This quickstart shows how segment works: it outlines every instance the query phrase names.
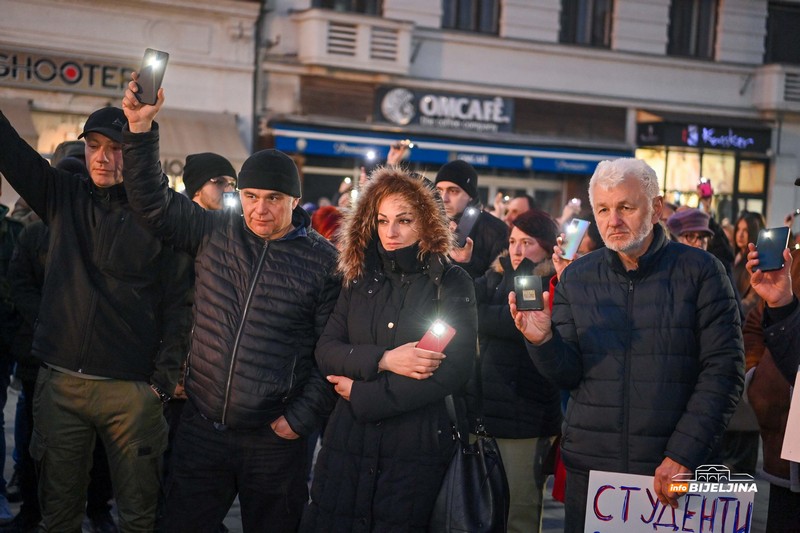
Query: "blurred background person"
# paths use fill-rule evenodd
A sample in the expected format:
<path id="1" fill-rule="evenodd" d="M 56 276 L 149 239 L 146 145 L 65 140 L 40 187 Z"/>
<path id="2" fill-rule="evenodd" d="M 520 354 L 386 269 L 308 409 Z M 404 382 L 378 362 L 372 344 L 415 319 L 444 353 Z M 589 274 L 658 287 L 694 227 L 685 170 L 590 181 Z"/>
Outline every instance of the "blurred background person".
<path id="1" fill-rule="evenodd" d="M 483 419 L 487 432 L 496 438 L 508 478 L 510 491 L 509 532 L 532 532 L 541 530 L 544 488 L 547 477 L 542 466 L 560 429 L 561 417 L 558 390 L 538 372 L 527 352 L 524 337 L 515 326 L 509 310 L 508 293 L 513 291 L 515 276 L 540 276 L 544 288 L 554 274 L 552 255 L 557 233 L 556 223 L 550 215 L 538 209 L 529 209 L 516 217 L 511 227 L 508 250 L 503 252 L 484 275 L 475 282 L 477 299 L 483 402 Z M 471 427 L 475 427 L 476 416 L 475 385 L 473 380 L 468 387 L 468 411 Z"/>
<path id="2" fill-rule="evenodd" d="M 311 501 L 304 516 L 300 531 L 426 531 L 443 476 L 458 443 L 453 439 L 444 397 L 461 393 L 473 368 L 477 335 L 477 321 L 472 278 L 446 260 L 452 236 L 433 193 L 424 182 L 393 166 L 377 170 L 362 191 L 354 210 L 345 217 L 341 236 L 338 269 L 343 277 L 344 287 L 315 350 L 320 370 L 335 387 L 340 396 L 326 427 L 311 489 Z M 444 320 L 457 331 L 454 338 L 441 353 L 415 348 L 437 317 Z"/>
<path id="3" fill-rule="evenodd" d="M 507 225 L 511 228 L 513 227 L 513 223 L 519 215 L 537 207 L 535 199 L 531 196 L 527 194 L 519 195 L 508 201 L 506 205 L 505 215 L 501 217 Z"/>
<path id="4" fill-rule="evenodd" d="M 338 237 L 337 233 L 340 227 L 343 215 L 340 210 L 333 206 L 325 206 L 317 209 L 311 216 L 311 226 L 324 237 L 336 245 L 338 241 Z"/>
<path id="5" fill-rule="evenodd" d="M 183 180 L 186 195 L 196 203 L 207 210 L 221 210 L 224 206 L 224 192 L 235 192 L 236 182 L 236 172 L 230 162 L 224 157 L 214 153 L 206 152 L 188 155 L 184 167 Z"/>
<path id="6" fill-rule="evenodd" d="M 736 287 L 741 298 L 744 317 L 758 304 L 760 298 L 756 292 L 751 290 L 750 281 L 750 275 L 746 268 L 748 248 L 748 243 L 755 243 L 760 230 L 765 228 L 765 222 L 763 217 L 760 213 L 744 211 L 739 216 L 735 225 L 735 242 L 733 272 Z"/>

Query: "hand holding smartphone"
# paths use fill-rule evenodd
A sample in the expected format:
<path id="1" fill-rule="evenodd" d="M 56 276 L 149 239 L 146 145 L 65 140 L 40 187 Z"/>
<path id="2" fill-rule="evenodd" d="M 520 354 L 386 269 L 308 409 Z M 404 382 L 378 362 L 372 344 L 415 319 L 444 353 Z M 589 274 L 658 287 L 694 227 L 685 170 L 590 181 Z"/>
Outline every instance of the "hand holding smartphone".
<path id="1" fill-rule="evenodd" d="M 789 235 L 789 228 L 785 226 L 763 229 L 759 232 L 756 247 L 759 263 L 757 269 L 763 272 L 783 269 L 784 265 L 783 251 L 788 247 Z"/>
<path id="2" fill-rule="evenodd" d="M 574 260 L 579 247 L 591 222 L 574 217 L 565 230 L 565 236 L 562 241 L 561 246 L 563 253 L 561 257 L 568 260 Z"/>
<path id="3" fill-rule="evenodd" d="M 136 81 L 139 90 L 134 94 L 141 104 L 153 105 L 157 102 L 158 92 L 161 87 L 169 55 L 165 52 L 148 48 L 145 51 L 140 69 Z"/>
<path id="4" fill-rule="evenodd" d="M 544 310 L 543 304 L 541 278 L 538 276 L 516 276 L 514 279 L 514 288 L 516 296 L 516 304 L 518 310 Z"/>
<path id="5" fill-rule="evenodd" d="M 461 218 L 456 229 L 456 244 L 460 247 L 464 247 L 466 243 L 466 240 L 478 219 L 480 214 L 480 210 L 474 207 L 467 207 L 462 214 Z"/>
<path id="6" fill-rule="evenodd" d="M 436 320 L 415 347 L 427 350 L 442 353 L 446 347 L 456 334 L 456 330 L 441 320 Z"/>

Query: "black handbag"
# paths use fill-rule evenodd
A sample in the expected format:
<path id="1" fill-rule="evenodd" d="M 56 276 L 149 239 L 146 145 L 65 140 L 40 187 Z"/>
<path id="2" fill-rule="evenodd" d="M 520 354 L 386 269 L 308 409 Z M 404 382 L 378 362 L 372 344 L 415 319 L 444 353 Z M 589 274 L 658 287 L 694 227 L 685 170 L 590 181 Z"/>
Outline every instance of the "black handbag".
<path id="1" fill-rule="evenodd" d="M 458 443 L 448 467 L 435 502 L 428 529 L 430 533 L 454 533 L 459 532 L 482 533 L 504 533 L 507 529 L 509 506 L 509 487 L 500 452 L 495 439 L 487 434 L 483 422 L 480 347 L 476 346 L 475 372 L 477 417 L 475 431 L 477 439 L 472 443 L 460 433 L 453 395 L 445 396 L 445 403 L 450 421 L 453 437 Z M 441 283 L 437 290 L 436 301 L 437 309 L 441 298 Z"/>
<path id="2" fill-rule="evenodd" d="M 448 395 L 445 399 L 452 426 L 454 439 L 458 439 L 459 443 L 450 462 L 434 506 L 429 528 L 430 533 L 450 532 L 491 533 L 504 533 L 507 529 L 507 524 L 509 509 L 509 488 L 499 449 L 494 438 L 487 434 L 479 417 L 476 427 L 477 439 L 471 444 L 458 433 L 453 397 Z"/>

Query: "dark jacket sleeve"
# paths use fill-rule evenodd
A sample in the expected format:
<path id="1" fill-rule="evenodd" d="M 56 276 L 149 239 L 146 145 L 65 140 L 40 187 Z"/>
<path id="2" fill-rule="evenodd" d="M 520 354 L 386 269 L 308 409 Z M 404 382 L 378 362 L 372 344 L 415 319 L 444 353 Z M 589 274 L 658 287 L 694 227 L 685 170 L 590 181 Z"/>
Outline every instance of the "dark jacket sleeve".
<path id="1" fill-rule="evenodd" d="M 699 372 L 694 389 L 667 445 L 665 455 L 692 470 L 704 462 L 714 448 L 718 439 L 723 433 L 742 394 L 744 383 L 744 350 L 738 309 L 732 287 L 721 263 L 715 260 L 702 272 L 698 289 L 696 319 Z"/>
<path id="2" fill-rule="evenodd" d="M 516 327 L 510 313 L 510 308 L 507 302 L 508 294 L 499 295 L 494 301 L 498 300 L 502 303 L 493 303 L 493 297 L 498 288 L 504 286 L 503 279 L 499 273 L 489 273 L 475 281 L 476 289 L 476 296 L 478 307 L 478 321 L 479 333 L 503 339 L 520 340 L 521 334 Z"/>
<path id="3" fill-rule="evenodd" d="M 340 294 L 334 309 L 316 346 L 315 355 L 318 364 L 323 376 L 332 375 L 338 375 L 347 377 L 351 379 L 365 381 L 375 379 L 378 374 L 378 364 L 384 353 L 389 347 L 385 346 L 366 344 L 351 344 L 348 333 L 347 320 L 352 291 L 351 287 L 345 287 Z"/>
<path id="4" fill-rule="evenodd" d="M 176 248 L 194 257 L 200 247 L 211 234 L 215 212 L 207 211 L 187 197 L 171 189 L 162 172 L 159 160 L 159 128 L 155 124 L 150 132 L 134 134 L 129 131 L 126 126 L 123 132 L 123 153 L 124 183 L 129 203 L 132 209 L 146 220 L 157 236 Z"/>
<path id="5" fill-rule="evenodd" d="M 23 229 L 19 236 L 19 240 L 9 265 L 8 277 L 11 288 L 13 301 L 24 321 L 32 327 L 38 316 L 44 279 L 44 258 L 40 256 L 40 251 L 47 238 L 48 229 L 43 223 L 33 223 Z"/>
<path id="6" fill-rule="evenodd" d="M 192 318 L 192 302 L 191 298 L 192 282 L 192 258 L 186 254 L 174 251 L 165 247 L 162 252 L 163 257 L 160 282 L 164 296 L 161 302 L 161 342 L 155 361 L 154 372 L 150 382 L 171 396 L 180 377 L 182 363 L 188 352 Z"/>
<path id="7" fill-rule="evenodd" d="M 284 415 L 291 428 L 300 435 L 308 435 L 320 427 L 323 421 L 331 412 L 338 398 L 333 386 L 327 380 L 314 360 L 310 376 L 303 388 L 301 394 L 292 401 L 287 408 Z M 341 286 L 341 281 L 337 276 L 329 275 L 326 279 L 319 296 L 315 317 L 315 334 L 319 340 L 337 302 Z"/>
<path id="8" fill-rule="evenodd" d="M 353 382 L 350 400 L 356 418 L 362 422 L 372 422 L 399 415 L 441 400 L 447 395 L 460 393 L 472 373 L 477 347 L 477 316 L 473 281 L 466 272 L 459 268 L 452 268 L 443 278 L 441 308 L 442 316 L 447 316 L 449 324 L 457 331 L 456 335 L 445 350 L 446 358 L 430 379 L 420 380 L 413 379 L 388 372 L 381 372 L 375 380 Z"/>
<path id="9" fill-rule="evenodd" d="M 765 326 L 764 333 L 766 344 L 771 353 L 777 367 L 790 384 L 794 385 L 800 362 L 800 329 L 800 305 L 797 298 L 789 305 L 794 305 L 794 310 L 786 317 Z M 766 310 L 765 314 L 770 312 Z"/>

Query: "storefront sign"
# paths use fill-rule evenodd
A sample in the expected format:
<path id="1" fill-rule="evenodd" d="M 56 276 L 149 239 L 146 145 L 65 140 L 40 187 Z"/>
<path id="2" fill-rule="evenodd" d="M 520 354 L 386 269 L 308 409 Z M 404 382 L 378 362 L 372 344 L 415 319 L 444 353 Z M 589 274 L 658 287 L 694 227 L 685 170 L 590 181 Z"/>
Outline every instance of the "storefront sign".
<path id="1" fill-rule="evenodd" d="M 119 96 L 126 87 L 134 68 L 117 61 L 92 61 L 80 58 L 49 55 L 10 50 L 0 48 L 0 85 L 38 89 L 69 91 L 91 94 Z"/>
<path id="2" fill-rule="evenodd" d="M 665 122 L 641 123 L 637 125 L 637 145 L 642 146 L 682 146 L 694 148 L 706 148 L 722 150 L 743 151 L 765 153 L 771 146 L 771 133 L 769 129 L 744 128 L 708 125 L 699 123 L 681 124 Z"/>
<path id="3" fill-rule="evenodd" d="M 379 120 L 402 126 L 413 124 L 438 129 L 471 131 L 481 133 L 509 132 L 513 130 L 513 99 L 494 96 L 454 94 L 415 90 L 397 87 L 383 87 L 378 89 L 376 101 L 377 107 L 375 115 Z"/>

